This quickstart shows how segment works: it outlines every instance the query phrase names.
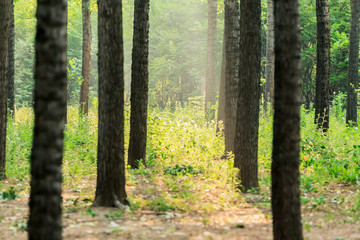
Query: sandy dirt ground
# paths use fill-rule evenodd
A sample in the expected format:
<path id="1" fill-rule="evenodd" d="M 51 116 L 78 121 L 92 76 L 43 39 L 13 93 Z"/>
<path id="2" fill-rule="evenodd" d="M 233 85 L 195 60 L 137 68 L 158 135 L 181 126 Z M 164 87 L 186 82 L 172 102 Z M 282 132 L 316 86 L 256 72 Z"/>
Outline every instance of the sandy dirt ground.
<path id="1" fill-rule="evenodd" d="M 74 209 L 66 207 L 67 197 L 76 197 L 76 193 L 65 194 L 64 198 L 63 231 L 63 238 L 67 240 L 99 240 L 122 239 L 138 239 L 155 240 L 159 239 L 176 240 L 201 240 L 205 239 L 212 240 L 223 239 L 229 240 L 272 239 L 272 231 L 271 220 L 263 213 L 256 208 L 250 205 L 234 209 L 227 209 L 220 211 L 214 211 L 205 215 L 201 212 L 181 213 L 176 211 L 160 212 L 145 210 L 137 210 L 135 211 L 127 210 L 122 214 L 119 210 L 107 208 L 90 208 L 86 206 Z M 26 224 L 28 212 L 28 199 L 24 197 L 9 201 L 0 201 L 0 239 L 8 240 L 12 239 L 17 240 L 27 239 Z M 314 227 L 310 227 L 310 231 L 304 230 L 305 239 L 318 240 L 328 239 L 331 240 L 360 240 L 360 226 L 355 224 L 340 224 L 328 223 L 321 226 Z M 315 219 L 321 216 L 307 216 Z"/>

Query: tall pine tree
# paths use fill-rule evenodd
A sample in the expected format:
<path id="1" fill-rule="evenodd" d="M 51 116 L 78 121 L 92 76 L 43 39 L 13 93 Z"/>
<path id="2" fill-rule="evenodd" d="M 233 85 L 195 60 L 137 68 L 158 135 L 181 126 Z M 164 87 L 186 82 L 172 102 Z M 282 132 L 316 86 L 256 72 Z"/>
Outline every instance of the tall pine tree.
<path id="1" fill-rule="evenodd" d="M 358 101 L 357 96 L 358 82 L 359 50 L 359 26 L 360 4 L 360 0 L 351 0 L 351 21 L 350 40 L 349 63 L 348 77 L 347 94 L 347 106 L 346 123 L 348 124 L 352 123 L 353 124 L 357 124 L 357 103 Z"/>
<path id="2" fill-rule="evenodd" d="M 235 133 L 236 121 L 237 98 L 239 79 L 239 57 L 240 53 L 239 50 L 240 38 L 239 5 L 238 0 L 225 0 L 225 69 L 225 136 L 225 152 L 234 152 Z"/>
<path id="3" fill-rule="evenodd" d="M 273 140 L 272 169 L 271 173 L 272 181 L 272 197 L 273 231 L 275 240 L 303 240 L 301 219 L 300 196 L 300 177 L 299 168 L 300 146 L 300 117 L 301 95 L 301 52 L 300 29 L 299 6 L 298 0 L 275 0 L 275 102 L 273 131 Z"/>
<path id="4" fill-rule="evenodd" d="M 14 118 L 15 108 L 15 93 L 14 82 L 15 54 L 15 31 L 14 10 L 14 0 L 11 0 L 10 21 L 9 38 L 9 42 L 8 53 L 9 51 L 8 58 L 8 107 L 10 111 L 10 115 Z"/>
<path id="5" fill-rule="evenodd" d="M 81 114 L 88 114 L 89 96 L 90 79 L 91 61 L 91 19 L 90 4 L 90 0 L 82 0 L 82 16 L 83 28 L 82 51 L 82 73 L 83 81 L 81 85 L 80 96 L 80 110 Z"/>
<path id="6" fill-rule="evenodd" d="M 8 63 L 9 30 L 10 22 L 10 18 L 11 0 L 2 0 L 0 3 L 0 65 L 0 181 L 6 178 L 5 172 L 6 160 L 6 136 L 7 114 L 7 102 L 8 92 L 7 85 L 8 77 L 7 79 Z"/>
<path id="7" fill-rule="evenodd" d="M 148 83 L 149 79 L 148 66 L 149 42 L 149 0 L 135 0 L 134 23 L 133 48 L 132 55 L 131 103 L 130 130 L 130 135 L 128 155 L 128 164 L 133 168 L 139 168 L 139 160 L 146 161 L 146 156 L 147 125 L 148 94 Z"/>
<path id="8" fill-rule="evenodd" d="M 241 190 L 246 192 L 250 189 L 259 187 L 258 178 L 258 140 L 259 118 L 260 88 L 260 71 L 261 49 L 261 0 L 242 0 L 240 4 L 240 50 L 239 89 L 238 93 L 236 126 L 235 149 L 235 159 L 234 166 L 240 169 Z"/>
<path id="9" fill-rule="evenodd" d="M 330 102 L 329 98 L 330 84 L 330 24 L 329 9 L 328 0 L 316 0 L 317 27 L 317 56 L 316 79 L 316 87 L 315 110 L 315 119 L 314 121 L 317 126 L 325 132 L 329 129 L 329 107 Z"/>
<path id="10" fill-rule="evenodd" d="M 125 204 L 127 204 L 125 186 L 124 138 L 124 66 L 122 15 L 122 0 L 98 0 L 98 21 L 99 57 L 98 62 L 99 84 L 99 109 L 97 167 L 97 181 L 94 206 L 117 207 L 121 208 Z"/>
<path id="11" fill-rule="evenodd" d="M 61 217 L 62 212 L 61 205 L 62 199 L 61 195 L 62 187 L 61 189 L 62 178 L 61 169 L 63 153 L 64 125 L 64 117 L 66 106 L 66 90 L 67 72 L 66 51 L 67 47 L 66 36 L 66 0 L 50 0 L 48 1 L 38 1 L 36 16 L 37 20 L 35 47 L 36 56 L 35 71 L 35 87 L 34 104 L 35 122 L 32 151 L 31 156 L 31 166 L 30 213 L 28 224 L 28 234 L 30 240 L 58 240 L 62 239 L 62 234 Z"/>
<path id="12" fill-rule="evenodd" d="M 217 14 L 217 0 L 208 0 L 208 28 L 207 51 L 206 72 L 205 95 L 205 111 L 207 120 L 212 120 L 215 116 L 215 111 L 211 108 L 215 104 L 216 90 L 215 86 L 216 72 L 216 36 Z"/>

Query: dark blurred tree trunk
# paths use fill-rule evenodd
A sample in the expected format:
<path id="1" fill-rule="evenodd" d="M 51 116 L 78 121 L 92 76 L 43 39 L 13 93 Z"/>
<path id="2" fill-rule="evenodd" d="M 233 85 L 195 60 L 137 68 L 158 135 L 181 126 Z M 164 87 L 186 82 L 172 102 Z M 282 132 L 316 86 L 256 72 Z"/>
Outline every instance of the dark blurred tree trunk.
<path id="1" fill-rule="evenodd" d="M 275 102 L 273 144 L 273 158 L 271 175 L 272 177 L 272 201 L 273 223 L 273 232 L 275 240 L 303 240 L 301 219 L 300 192 L 299 188 L 300 182 L 299 166 L 300 148 L 300 117 L 301 95 L 301 50 L 300 29 L 299 6 L 298 0 L 275 0 Z"/>
<path id="2" fill-rule="evenodd" d="M 274 46 L 274 0 L 267 0 L 267 22 L 266 45 L 266 54 L 265 75 L 266 79 L 265 96 L 265 104 L 264 109 L 266 110 L 268 106 L 268 102 L 272 104 L 273 107 L 274 103 L 274 57 L 275 59 Z"/>
<path id="3" fill-rule="evenodd" d="M 123 45 L 122 10 L 122 1 L 116 0 L 98 0 L 98 21 L 99 57 L 98 61 L 99 83 L 99 114 L 97 168 L 97 182 L 94 206 L 115 207 L 121 207 L 127 203 L 125 188 L 125 173 L 124 150 L 124 71 L 123 66 L 124 62 Z"/>
<path id="4" fill-rule="evenodd" d="M 206 120 L 210 120 L 214 119 L 215 115 L 215 111 L 211 108 L 215 104 L 216 90 L 215 84 L 216 74 L 216 35 L 217 13 L 217 0 L 208 0 L 208 28 L 207 51 L 206 75 L 205 94 L 205 104 Z"/>
<path id="5" fill-rule="evenodd" d="M 83 81 L 81 86 L 80 95 L 80 113 L 88 115 L 89 92 L 90 81 L 91 61 L 91 21 L 90 4 L 90 0 L 82 0 L 82 15 L 83 29 L 82 52 L 82 73 Z"/>
<path id="6" fill-rule="evenodd" d="M 330 26 L 329 9 L 328 0 L 316 0 L 317 26 L 317 61 L 316 84 L 315 114 L 315 124 L 317 124 L 319 128 L 326 132 L 329 127 L 329 93 L 330 71 Z"/>
<path id="7" fill-rule="evenodd" d="M 351 19 L 350 42 L 349 65 L 348 75 L 347 96 L 347 106 L 346 123 L 349 124 L 350 122 L 356 125 L 357 123 L 357 94 L 358 84 L 359 48 L 359 20 L 360 4 L 360 0 L 351 0 Z"/>
<path id="8" fill-rule="evenodd" d="M 0 181 L 6 178 L 5 172 L 6 160 L 6 136 L 7 114 L 7 90 L 8 92 L 7 85 L 8 58 L 9 34 L 10 18 L 11 0 L 2 0 L 0 3 L 0 65 Z"/>
<path id="9" fill-rule="evenodd" d="M 237 95 L 238 91 L 239 75 L 239 49 L 240 40 L 239 36 L 240 32 L 239 11 L 239 5 L 238 0 L 225 0 L 225 42 L 226 52 L 225 56 L 226 60 L 225 75 L 225 97 L 226 101 L 225 106 L 225 153 L 234 152 L 235 131 L 236 123 Z"/>
<path id="10" fill-rule="evenodd" d="M 128 164 L 133 168 L 139 168 L 139 160 L 145 161 L 146 157 L 147 124 L 148 93 L 148 80 L 149 76 L 148 71 L 149 37 L 149 0 L 135 0 L 134 7 L 134 31 L 133 40 L 132 63 L 131 97 L 130 136 L 128 154 Z"/>
<path id="11" fill-rule="evenodd" d="M 65 97 L 67 73 L 66 56 L 66 23 L 65 19 L 66 11 L 66 0 L 52 0 L 48 1 L 38 1 L 36 16 L 37 16 L 37 30 L 35 44 L 36 59 L 35 72 L 35 92 L 34 103 L 35 121 L 33 143 L 31 158 L 31 167 L 30 214 L 28 224 L 28 235 L 30 240 L 58 240 L 62 239 L 62 234 L 61 217 L 62 212 L 61 205 L 62 178 L 61 169 L 63 153 L 64 123 L 63 118 L 66 106 L 66 101 Z"/>
<path id="12" fill-rule="evenodd" d="M 15 41 L 15 33 L 14 12 L 14 2 L 15 1 L 11 0 L 11 7 L 10 12 L 11 10 L 10 21 L 9 39 L 9 43 L 8 52 L 9 50 L 8 57 L 8 86 L 8 107 L 10 111 L 10 115 L 14 118 L 15 108 L 15 103 L 14 82 L 14 66 L 15 60 L 14 62 Z"/>
<path id="13" fill-rule="evenodd" d="M 216 130 L 218 134 L 220 131 L 224 132 L 225 116 L 225 69 L 226 65 L 225 52 L 226 50 L 225 45 L 226 43 L 225 38 L 225 30 L 224 33 L 222 50 L 222 61 L 221 68 L 219 96 L 218 110 L 217 121 L 217 128 Z M 222 124 L 222 128 L 220 128 L 220 124 Z"/>
<path id="14" fill-rule="evenodd" d="M 234 166 L 240 169 L 241 190 L 245 192 L 250 189 L 259 187 L 258 178 L 258 139 L 259 117 L 260 89 L 260 75 L 261 45 L 261 0 L 242 0 L 240 4 L 240 57 L 239 92 L 237 104 L 236 132 L 235 145 L 235 161 Z"/>

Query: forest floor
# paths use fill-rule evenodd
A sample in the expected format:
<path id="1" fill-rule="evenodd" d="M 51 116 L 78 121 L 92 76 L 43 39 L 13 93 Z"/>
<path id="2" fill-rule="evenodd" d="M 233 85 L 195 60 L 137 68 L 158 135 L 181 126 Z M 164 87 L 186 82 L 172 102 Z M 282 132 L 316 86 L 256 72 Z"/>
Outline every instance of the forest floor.
<path id="1" fill-rule="evenodd" d="M 197 211 L 180 211 L 164 207 L 157 210 L 128 208 L 124 211 L 110 208 L 91 208 L 91 201 L 94 193 L 95 177 L 91 176 L 77 183 L 77 187 L 72 188 L 70 184 L 64 184 L 63 199 L 63 238 L 69 240 L 122 239 L 144 239 L 148 240 L 167 239 L 182 240 L 188 239 L 199 240 L 206 239 L 210 240 L 221 239 L 231 240 L 240 239 L 272 239 L 272 227 L 270 207 L 257 205 L 257 195 L 247 193 L 244 202 L 234 202 L 234 206 L 224 209 L 216 210 L 216 207 L 208 211 L 201 210 Z M 353 223 L 347 223 L 345 215 L 340 214 L 329 217 L 326 210 L 317 209 L 316 211 L 303 209 L 303 220 L 307 223 L 304 229 L 305 239 L 353 240 L 360 239 L 360 225 Z M 26 226 L 28 211 L 28 191 L 29 187 L 27 183 L 13 180 L 2 182 L 7 186 L 12 186 L 23 190 L 19 198 L 12 200 L 0 201 L 0 239 L 8 240 L 12 239 L 17 240 L 27 239 Z M 149 181 L 145 176 L 136 176 L 139 184 L 135 186 L 127 186 L 128 195 L 140 195 L 144 197 L 149 196 L 149 189 L 156 187 L 156 191 L 151 191 L 151 195 L 155 196 L 166 190 L 165 183 L 154 179 Z M 211 202 L 211 198 L 217 198 L 221 193 L 221 189 L 211 189 L 202 196 Z M 344 188 L 344 192 L 352 190 Z"/>
<path id="2" fill-rule="evenodd" d="M 193 102 L 186 108 L 179 108 L 176 113 L 152 110 L 148 120 L 147 167 L 136 170 L 126 169 L 126 189 L 130 206 L 124 210 L 107 208 L 92 208 L 91 204 L 94 198 L 96 182 L 97 116 L 96 110 L 91 110 L 88 118 L 80 118 L 75 107 L 69 107 L 62 169 L 63 177 L 63 236 L 65 240 L 122 239 L 171 240 L 191 239 L 208 240 L 227 239 L 272 239 L 271 187 L 271 176 L 272 122 L 265 117 L 260 118 L 259 141 L 259 178 L 260 190 L 245 194 L 237 192 L 238 180 L 238 169 L 234 168 L 231 155 L 228 161 L 222 158 L 224 151 L 224 140 L 222 134 L 216 134 L 217 125 L 214 121 L 205 122 L 203 104 Z M 347 128 L 339 115 L 331 116 L 332 127 L 326 135 L 319 131 L 313 123 L 313 111 L 309 113 L 305 109 L 302 113 L 302 132 L 300 164 L 301 180 L 301 202 L 304 239 L 315 240 L 360 240 L 360 135 L 357 128 Z M 0 181 L 0 240 L 27 240 L 27 227 L 29 192 L 29 166 L 32 142 L 33 116 L 31 108 L 19 108 L 15 114 L 16 119 L 8 123 L 7 154 L 7 181 Z M 127 131 L 124 136 L 129 136 L 129 110 L 125 111 Z M 125 138 L 125 150 L 129 139 Z"/>

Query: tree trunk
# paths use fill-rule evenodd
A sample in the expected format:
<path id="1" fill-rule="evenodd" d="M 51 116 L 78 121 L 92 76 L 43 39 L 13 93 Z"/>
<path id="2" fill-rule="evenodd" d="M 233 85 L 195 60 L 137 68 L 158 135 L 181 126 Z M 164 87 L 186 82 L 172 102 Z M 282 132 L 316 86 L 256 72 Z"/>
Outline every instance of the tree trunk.
<path id="1" fill-rule="evenodd" d="M 82 73 L 83 81 L 81 86 L 80 95 L 80 113 L 88 115 L 89 92 L 90 81 L 91 61 L 91 25 L 90 0 L 82 0 L 82 13 L 83 29 L 82 52 Z"/>
<path id="2" fill-rule="evenodd" d="M 317 26 L 317 61 L 316 84 L 315 114 L 315 124 L 317 124 L 319 128 L 326 132 L 329 127 L 329 93 L 330 71 L 330 26 L 329 9 L 328 0 L 316 0 Z"/>
<path id="3" fill-rule="evenodd" d="M 11 0 L 2 0 L 0 3 L 0 36 L 2 36 L 0 39 L 0 181 L 6 178 L 5 172 L 6 160 L 6 136 L 7 114 L 7 85 L 8 55 L 9 28 L 10 22 L 10 18 Z"/>
<path id="4" fill-rule="evenodd" d="M 66 0 L 51 0 L 46 2 L 42 1 L 38 1 L 37 10 L 37 29 L 35 45 L 36 56 L 35 75 L 35 103 L 34 107 L 35 117 L 33 144 L 31 158 L 31 168 L 30 213 L 28 225 L 28 235 L 30 240 L 58 240 L 62 239 L 62 234 L 61 217 L 62 212 L 61 205 L 62 200 L 61 193 L 61 188 L 62 178 L 61 169 L 63 153 L 64 123 L 63 118 L 66 106 L 66 101 L 65 97 L 67 73 L 66 56 Z"/>
<path id="5" fill-rule="evenodd" d="M 148 71 L 149 37 L 149 0 L 135 0 L 134 7 L 134 30 L 133 41 L 132 64 L 131 96 L 131 106 L 130 129 L 130 135 L 128 155 L 128 164 L 133 168 L 139 168 L 139 160 L 145 161 L 146 157 L 147 124 L 148 93 L 148 81 L 149 75 Z"/>
<path id="6" fill-rule="evenodd" d="M 214 119 L 215 115 L 215 111 L 211 108 L 215 103 L 216 91 L 215 87 L 216 71 L 216 35 L 217 13 L 217 0 L 208 0 L 208 28 L 207 51 L 206 75 L 205 94 L 205 104 L 206 120 L 210 120 Z"/>
<path id="7" fill-rule="evenodd" d="M 346 123 L 349 125 L 353 124 L 357 126 L 357 98 L 358 80 L 359 46 L 359 24 L 360 0 L 351 0 L 351 19 L 350 42 L 349 65 L 348 75 L 347 96 L 347 106 Z"/>
<path id="8" fill-rule="evenodd" d="M 299 6 L 298 0 L 275 0 L 275 103 L 273 143 L 273 158 L 271 175 L 272 177 L 272 201 L 273 223 L 273 232 L 275 240 L 303 240 L 301 219 L 300 192 L 299 188 L 300 182 L 299 166 L 300 148 L 300 117 L 301 95 L 301 50 L 300 29 Z"/>
<path id="9" fill-rule="evenodd" d="M 226 49 L 225 46 L 226 42 L 225 37 L 225 30 L 224 32 L 223 42 L 222 51 L 222 56 L 221 73 L 220 80 L 219 99 L 218 107 L 217 124 L 217 128 L 216 130 L 218 134 L 220 131 L 224 132 L 225 118 L 225 70 L 226 64 L 225 53 Z M 222 124 L 222 127 L 220 127 L 220 124 Z"/>
<path id="10" fill-rule="evenodd" d="M 240 169 L 241 190 L 245 192 L 250 189 L 259 187 L 258 180 L 258 139 L 259 117 L 260 87 L 260 71 L 261 49 L 261 0 L 242 0 L 240 4 L 240 55 L 239 84 L 237 108 L 235 150 L 235 161 L 234 166 Z"/>
<path id="11" fill-rule="evenodd" d="M 274 0 L 267 0 L 267 22 L 266 45 L 266 54 L 265 75 L 266 79 L 265 96 L 265 104 L 264 109 L 266 110 L 268 106 L 268 102 L 272 104 L 273 107 L 274 103 L 274 60 L 275 56 L 274 47 L 274 12 Z"/>
<path id="12" fill-rule="evenodd" d="M 102 0 L 98 2 L 98 21 L 99 57 L 98 61 L 99 83 L 99 112 L 97 170 L 97 182 L 94 206 L 115 207 L 121 207 L 127 203 L 125 188 L 124 138 L 124 67 L 122 14 L 122 1 L 116 0 Z"/>
<path id="13" fill-rule="evenodd" d="M 225 97 L 226 101 L 225 106 L 225 153 L 234 152 L 235 131 L 236 123 L 236 108 L 238 88 L 239 76 L 239 50 L 240 50 L 239 46 L 240 40 L 239 36 L 240 32 L 239 11 L 239 5 L 238 0 L 225 0 L 225 20 L 226 52 L 225 59 L 226 57 L 225 78 Z"/>
<path id="14" fill-rule="evenodd" d="M 9 50 L 8 57 L 8 63 L 9 61 L 8 70 L 8 107 L 10 111 L 10 115 L 14 118 L 15 108 L 15 103 L 14 82 L 14 66 L 15 60 L 14 62 L 15 41 L 15 34 L 14 13 L 14 2 L 15 1 L 11 0 L 11 7 L 10 12 L 11 10 L 10 21 L 9 39 L 9 43 L 8 52 Z"/>

